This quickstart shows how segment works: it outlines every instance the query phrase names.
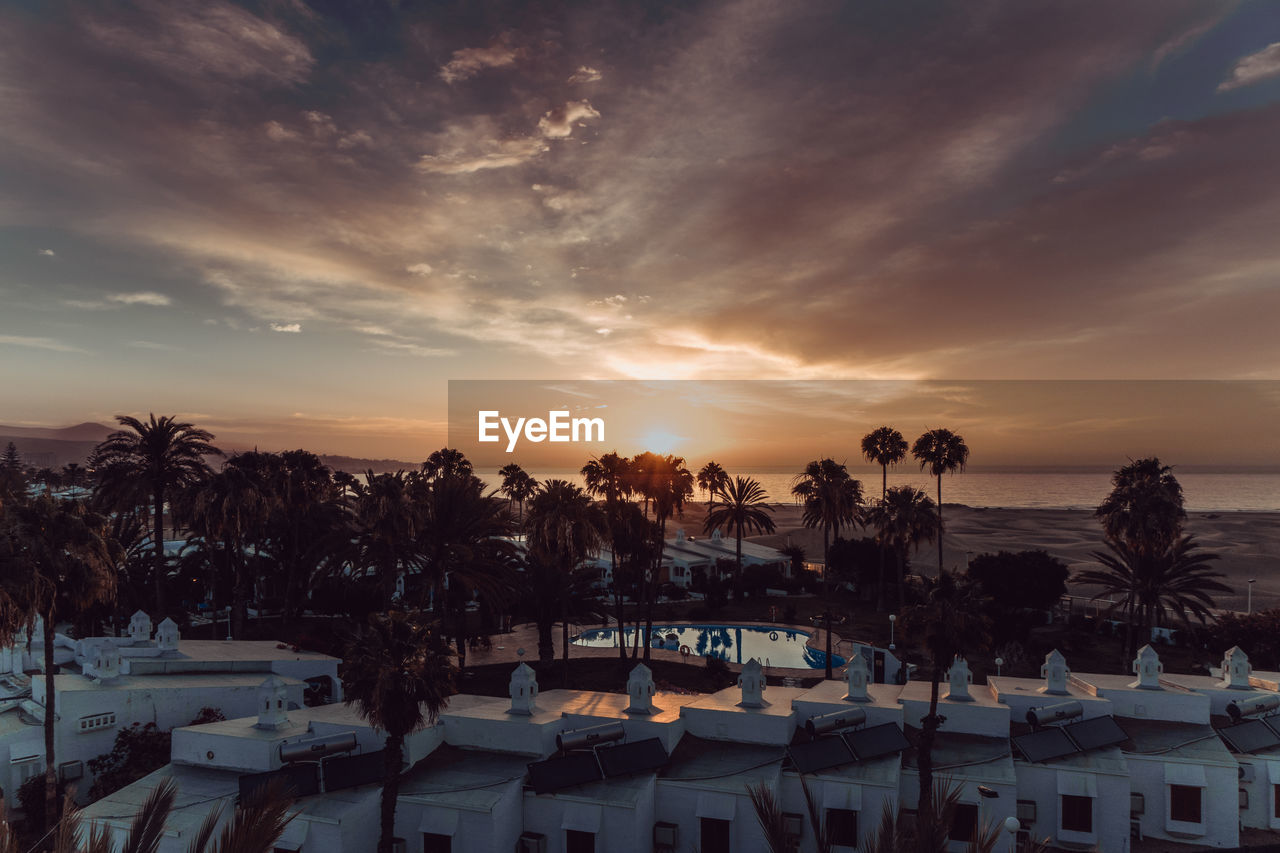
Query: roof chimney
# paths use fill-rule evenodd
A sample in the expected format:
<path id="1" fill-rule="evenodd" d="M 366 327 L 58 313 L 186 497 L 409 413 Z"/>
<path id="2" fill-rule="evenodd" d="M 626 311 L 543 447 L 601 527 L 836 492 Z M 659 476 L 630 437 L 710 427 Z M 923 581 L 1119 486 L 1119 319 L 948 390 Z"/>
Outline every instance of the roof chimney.
<path id="1" fill-rule="evenodd" d="M 972 675 L 965 659 L 957 655 L 953 660 L 952 665 L 947 674 L 949 685 L 949 691 L 946 698 L 952 701 L 968 702 L 973 701 L 973 697 L 969 694 L 969 686 L 972 681 Z"/>
<path id="2" fill-rule="evenodd" d="M 1045 661 L 1040 670 L 1040 674 L 1045 680 L 1045 685 L 1039 691 L 1051 695 L 1068 695 L 1067 683 L 1070 673 L 1065 657 L 1055 648 L 1045 656 Z"/>
<path id="3" fill-rule="evenodd" d="M 1151 690 L 1160 690 L 1159 678 L 1163 671 L 1163 666 L 1160 662 L 1157 652 L 1149 644 L 1143 646 L 1138 652 L 1137 656 L 1133 662 L 1132 670 L 1138 677 L 1137 681 L 1130 683 L 1128 687 Z"/>
<path id="4" fill-rule="evenodd" d="M 760 708 L 767 707 L 769 703 L 762 697 L 766 687 L 766 682 L 760 661 L 756 658 L 752 658 L 744 666 L 738 681 L 739 686 L 742 692 L 742 699 L 738 706 L 748 708 Z"/>
<path id="5" fill-rule="evenodd" d="M 852 656 L 846 668 L 847 694 L 843 697 L 845 701 L 860 702 L 869 702 L 871 698 L 868 693 L 869 673 L 865 659 L 857 649 Z"/>
<path id="6" fill-rule="evenodd" d="M 148 614 L 141 610 L 134 613 L 131 617 L 128 630 L 131 641 L 135 645 L 148 642 L 151 638 L 152 623 Z"/>
<path id="7" fill-rule="evenodd" d="M 532 716 L 536 710 L 536 699 L 538 692 L 538 686 L 535 672 L 528 664 L 521 662 L 513 672 L 509 686 L 509 694 L 511 698 L 511 706 L 508 711 L 509 714 L 527 716 Z"/>
<path id="8" fill-rule="evenodd" d="M 170 618 L 166 617 L 157 628 L 155 636 L 156 643 L 161 652 L 177 652 L 180 636 L 177 623 Z"/>
<path id="9" fill-rule="evenodd" d="M 277 729 L 288 724 L 288 706 L 287 684 L 277 676 L 271 675 L 258 687 L 258 720 L 256 727 L 262 729 Z"/>
<path id="10" fill-rule="evenodd" d="M 653 705 L 652 698 L 655 692 L 655 686 L 651 670 L 642 663 L 634 668 L 629 677 L 627 687 L 630 703 L 625 713 L 651 715 L 656 710 Z"/>
<path id="11" fill-rule="evenodd" d="M 1249 681 L 1252 670 L 1248 657 L 1239 647 L 1233 647 L 1224 654 L 1222 662 L 1223 679 L 1220 685 L 1225 688 L 1247 690 L 1253 688 Z"/>

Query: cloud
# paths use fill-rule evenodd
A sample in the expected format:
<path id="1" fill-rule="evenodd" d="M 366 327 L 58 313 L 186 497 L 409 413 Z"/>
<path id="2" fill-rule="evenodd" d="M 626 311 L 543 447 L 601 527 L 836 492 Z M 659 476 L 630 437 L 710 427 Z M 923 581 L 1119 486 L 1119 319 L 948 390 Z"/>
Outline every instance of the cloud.
<path id="1" fill-rule="evenodd" d="M 270 328 L 275 332 L 288 333 L 300 333 L 302 329 L 300 324 L 295 322 L 286 324 L 274 322 L 270 324 Z"/>
<path id="2" fill-rule="evenodd" d="M 423 262 L 419 262 L 406 267 L 406 271 L 418 276 L 428 276 L 433 272 L 433 268 L 430 264 Z"/>
<path id="3" fill-rule="evenodd" d="M 586 100 L 565 103 L 562 107 L 549 111 L 539 120 L 538 127 L 543 136 L 550 138 L 567 138 L 572 134 L 574 123 L 584 119 L 600 118 L 600 113 Z"/>
<path id="4" fill-rule="evenodd" d="M 521 165 L 549 149 L 545 142 L 531 137 L 501 140 L 481 140 L 471 150 L 457 150 L 431 155 L 423 155 L 418 162 L 418 167 L 421 171 L 449 175 L 469 174 L 482 171 L 506 168 Z"/>
<path id="5" fill-rule="evenodd" d="M 176 347 L 166 344 L 143 340 L 129 341 L 128 346 L 133 348 L 160 351 L 177 351 Z"/>
<path id="6" fill-rule="evenodd" d="M 1269 78 L 1280 76 L 1280 42 L 1274 42 L 1257 52 L 1240 58 L 1232 70 L 1230 76 L 1217 87 L 1218 93 L 1250 85 Z"/>
<path id="7" fill-rule="evenodd" d="M 54 250 L 46 248 L 38 250 L 40 251 L 37 253 L 43 256 L 52 257 L 57 256 Z"/>
<path id="8" fill-rule="evenodd" d="M 172 299 L 167 295 L 151 291 L 141 291 L 110 294 L 105 298 L 110 302 L 126 305 L 143 305 L 155 307 L 170 306 Z"/>
<path id="9" fill-rule="evenodd" d="M 451 84 L 468 79 L 486 69 L 508 67 L 514 65 L 518 53 L 502 43 L 482 48 L 467 48 L 455 51 L 450 61 L 440 68 L 439 75 L 444 81 Z"/>
<path id="10" fill-rule="evenodd" d="M 84 349 L 52 338 L 44 337 L 22 336 L 0 334 L 0 345 L 6 345 L 70 353 L 86 353 Z"/>
<path id="11" fill-rule="evenodd" d="M 568 77 L 567 82 L 573 84 L 579 84 L 596 82 L 602 80 L 602 74 L 598 70 L 584 65 L 579 67 L 575 72 Z"/>
<path id="12" fill-rule="evenodd" d="M 391 354 L 409 355 L 424 358 L 436 358 L 457 355 L 456 351 L 448 348 L 432 347 L 403 340 L 390 340 L 378 339 L 372 342 L 383 350 Z"/>

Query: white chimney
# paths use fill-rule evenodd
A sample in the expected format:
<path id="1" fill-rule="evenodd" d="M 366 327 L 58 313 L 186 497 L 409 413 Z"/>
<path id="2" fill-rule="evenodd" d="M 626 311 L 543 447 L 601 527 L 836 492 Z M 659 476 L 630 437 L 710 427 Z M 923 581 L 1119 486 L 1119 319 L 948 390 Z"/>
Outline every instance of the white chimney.
<path id="1" fill-rule="evenodd" d="M 1250 677 L 1252 669 L 1247 656 L 1239 647 L 1233 647 L 1224 654 L 1222 662 L 1223 679 L 1221 683 L 1222 688 L 1251 690 Z"/>
<path id="2" fill-rule="evenodd" d="M 675 540 L 677 544 L 682 543 L 686 541 L 686 534 L 684 529 L 682 527 L 676 531 L 676 535 Z"/>
<path id="3" fill-rule="evenodd" d="M 133 614 L 130 620 L 128 631 L 132 643 L 136 645 L 150 641 L 151 637 L 152 624 L 149 615 L 140 609 Z"/>
<path id="4" fill-rule="evenodd" d="M 1137 656 L 1133 662 L 1132 670 L 1138 677 L 1137 681 L 1130 683 L 1128 687 L 1151 690 L 1160 690 L 1159 678 L 1163 672 L 1163 667 L 1155 650 L 1149 644 L 1143 646 L 1138 652 Z"/>
<path id="5" fill-rule="evenodd" d="M 655 690 L 655 686 L 651 670 L 642 663 L 634 668 L 629 677 L 627 687 L 630 703 L 625 712 L 632 714 L 652 714 L 655 710 L 652 700 Z"/>
<path id="6" fill-rule="evenodd" d="M 1069 695 L 1067 685 L 1070 674 L 1065 658 L 1058 650 L 1054 649 L 1046 655 L 1045 661 L 1040 670 L 1040 674 L 1045 680 L 1045 684 L 1040 692 L 1051 695 Z"/>
<path id="7" fill-rule="evenodd" d="M 766 682 L 760 661 L 756 658 L 751 658 L 748 663 L 744 666 L 738 681 L 739 686 L 742 692 L 742 699 L 738 706 L 748 708 L 760 708 L 767 707 L 769 703 L 762 697 L 766 687 Z"/>
<path id="8" fill-rule="evenodd" d="M 972 681 L 972 674 L 965 659 L 957 655 L 953 660 L 952 665 L 947 674 L 949 685 L 949 691 L 946 698 L 952 701 L 968 702 L 973 701 L 973 697 L 969 694 L 969 686 Z"/>
<path id="9" fill-rule="evenodd" d="M 161 652 L 178 652 L 180 636 L 178 625 L 170 618 L 166 617 L 157 628 L 155 636 L 156 643 Z"/>
<path id="10" fill-rule="evenodd" d="M 85 648 L 85 658 L 82 668 L 83 674 L 101 681 L 111 680 L 119 676 L 121 660 L 119 652 L 114 643 L 98 641 L 93 643 Z"/>
<path id="11" fill-rule="evenodd" d="M 277 676 L 272 675 L 263 682 L 258 689 L 258 720 L 256 727 L 262 729 L 275 729 L 288 725 L 288 706 L 287 684 Z"/>
<path id="12" fill-rule="evenodd" d="M 515 715 L 532 716 L 536 710 L 536 699 L 538 692 L 538 686 L 534 670 L 527 664 L 522 662 L 514 670 L 510 681 L 509 692 L 511 699 L 511 706 L 507 713 Z"/>
<path id="13" fill-rule="evenodd" d="M 847 694 L 843 697 L 845 701 L 859 702 L 869 702 L 871 698 L 868 693 L 869 673 L 864 657 L 856 648 L 846 668 Z"/>

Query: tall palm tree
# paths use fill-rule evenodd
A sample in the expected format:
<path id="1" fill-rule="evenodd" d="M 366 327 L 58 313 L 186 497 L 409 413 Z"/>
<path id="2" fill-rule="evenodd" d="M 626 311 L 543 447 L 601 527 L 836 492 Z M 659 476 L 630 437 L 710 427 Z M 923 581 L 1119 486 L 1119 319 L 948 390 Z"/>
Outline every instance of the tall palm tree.
<path id="1" fill-rule="evenodd" d="M 945 428 L 938 428 L 926 432 L 917 439 L 912 448 L 912 454 L 920 463 L 921 471 L 928 467 L 930 475 L 937 479 L 938 539 L 938 568 L 940 573 L 944 570 L 943 555 L 942 475 L 964 470 L 969 456 L 969 450 L 962 437 Z"/>
<path id="2" fill-rule="evenodd" d="M 897 555 L 897 587 L 899 608 L 905 603 L 905 579 L 907 554 L 922 542 L 931 541 L 938 535 L 939 521 L 936 505 L 924 492 L 908 485 L 888 489 L 882 501 L 868 510 L 866 522 L 877 530 L 882 554 L 885 547 L 892 547 Z"/>
<path id="3" fill-rule="evenodd" d="M 990 644 L 990 621 L 986 614 L 988 600 L 982 595 L 980 586 L 943 570 L 931 584 L 923 603 L 904 608 L 900 625 L 905 636 L 919 635 L 931 659 L 932 669 L 929 713 L 922 718 L 920 734 L 917 743 L 917 763 L 919 775 L 919 799 L 921 811 L 932 802 L 933 785 L 932 750 L 942 719 L 937 712 L 940 682 L 944 670 L 958 656 L 984 649 Z"/>
<path id="4" fill-rule="evenodd" d="M 716 461 L 709 461 L 699 470 L 696 476 L 697 486 L 708 494 L 708 513 L 714 510 L 717 494 L 730 483 L 729 476 L 722 467 Z"/>
<path id="5" fill-rule="evenodd" d="M 844 527 L 858 523 L 861 517 L 862 489 L 860 481 L 851 478 L 845 465 L 828 458 L 808 462 L 803 472 L 796 477 L 792 489 L 792 495 L 803 502 L 802 524 L 809 529 L 820 528 L 823 532 L 824 558 L 823 570 L 824 626 L 826 630 L 826 655 L 825 678 L 832 679 L 832 648 L 829 575 L 831 540 Z"/>
<path id="6" fill-rule="evenodd" d="M 889 426 L 881 426 L 863 437 L 861 443 L 862 454 L 866 461 L 882 466 L 882 504 L 887 496 L 887 468 L 891 465 L 895 465 L 905 459 L 908 449 L 908 444 L 901 432 Z M 878 549 L 879 555 L 877 594 L 877 611 L 884 611 L 884 571 L 885 565 L 884 544 L 882 540 Z"/>
<path id="7" fill-rule="evenodd" d="M 392 611 L 384 615 L 374 615 L 349 644 L 344 657 L 347 663 L 343 678 L 345 702 L 356 707 L 359 713 L 375 728 L 385 733 L 384 772 L 380 812 L 380 832 L 377 853 L 391 853 L 396 803 L 398 794 L 405 738 L 411 733 L 435 723 L 453 691 L 454 668 L 451 651 L 431 629 L 414 622 L 402 611 Z"/>
<path id="8" fill-rule="evenodd" d="M 615 615 L 618 623 L 620 660 L 625 667 L 626 649 L 622 639 L 624 635 L 624 613 L 621 587 L 618 575 L 618 541 L 626 525 L 635 523 L 630 517 L 624 518 L 624 507 L 632 506 L 625 501 L 632 493 L 630 460 L 614 452 L 609 452 L 587 462 L 581 470 L 587 492 L 597 498 L 603 499 L 609 538 L 612 586 L 614 591 Z"/>
<path id="9" fill-rule="evenodd" d="M 673 515 L 682 514 L 685 503 L 693 494 L 694 477 L 685 465 L 684 458 L 670 455 L 642 454 L 646 458 L 641 467 L 640 492 L 653 507 L 657 529 L 655 559 L 652 571 L 644 581 L 645 597 L 645 623 L 643 660 L 647 663 L 651 657 L 652 612 L 657 580 L 661 571 L 667 522 Z"/>
<path id="10" fill-rule="evenodd" d="M 473 465 L 459 449 L 443 448 L 431 453 L 426 461 L 422 462 L 421 473 L 429 479 L 451 476 L 474 476 Z"/>
<path id="11" fill-rule="evenodd" d="M 498 473 L 501 478 L 501 485 L 499 491 L 508 497 L 509 506 L 515 503 L 515 494 L 519 489 L 519 484 L 529 476 L 518 463 L 512 462 L 499 469 Z"/>
<path id="12" fill-rule="evenodd" d="M 1093 556 L 1104 568 L 1082 571 L 1072 577 L 1072 583 L 1096 585 L 1100 590 L 1093 599 L 1106 595 L 1117 595 L 1126 612 L 1128 627 L 1122 653 L 1126 661 L 1136 645 L 1133 622 L 1135 614 L 1143 637 L 1150 637 L 1151 629 L 1171 614 L 1188 627 L 1192 616 L 1204 625 L 1211 616 L 1215 603 L 1211 593 L 1232 591 L 1229 587 L 1219 581 L 1225 575 L 1210 568 L 1209 564 L 1220 558 L 1218 554 L 1201 552 L 1193 536 L 1184 536 L 1161 552 L 1152 553 L 1123 542 L 1107 541 L 1110 552 L 1093 552 Z"/>
<path id="13" fill-rule="evenodd" d="M 590 500 L 590 496 L 582 489 L 568 481 L 552 479 L 547 481 L 531 501 L 529 514 L 525 521 L 529 553 L 542 565 L 552 569 L 558 575 L 562 630 L 562 650 L 566 688 L 569 680 L 569 600 L 574 578 L 583 564 L 597 554 L 609 538 L 606 514 Z M 540 657 L 543 650 L 543 643 L 540 635 Z"/>
<path id="14" fill-rule="evenodd" d="M 1112 479 L 1113 489 L 1096 510 L 1095 515 L 1102 524 L 1106 538 L 1111 542 L 1123 545 L 1131 551 L 1154 554 L 1166 550 L 1180 537 L 1182 524 L 1186 517 L 1182 489 L 1169 466 L 1161 464 L 1158 458 L 1150 457 L 1132 461 L 1115 472 Z"/>
<path id="15" fill-rule="evenodd" d="M 214 437 L 210 432 L 168 416 L 156 417 L 153 412 L 146 422 L 130 416 L 117 416 L 117 422 L 127 429 L 114 432 L 95 448 L 92 458 L 98 481 L 97 497 L 109 508 L 130 508 L 150 502 L 153 516 L 152 540 L 154 560 L 155 604 L 157 613 L 166 614 L 164 587 L 167 574 L 164 550 L 164 511 L 166 500 L 177 491 L 209 475 L 211 471 L 204 458 L 223 454 L 210 443 Z"/>
<path id="16" fill-rule="evenodd" d="M 416 542 L 418 530 L 418 516 L 409 494 L 410 483 L 402 472 L 377 474 L 370 470 L 365 473 L 365 483 L 356 482 L 349 504 L 355 536 L 356 560 L 365 573 L 374 576 L 384 607 L 389 607 L 394 594 L 398 575 L 415 565 L 418 557 Z"/>
<path id="17" fill-rule="evenodd" d="M 268 485 L 272 498 L 266 538 L 262 548 L 282 570 L 285 576 L 283 623 L 288 626 L 297 616 L 306 595 L 306 586 L 335 544 L 338 536 L 349 538 L 350 531 L 345 529 L 332 472 L 316 454 L 300 449 L 278 454 L 279 465 L 274 467 Z"/>
<path id="18" fill-rule="evenodd" d="M 113 563 L 112 544 L 105 534 L 105 520 L 87 510 L 82 501 L 54 499 L 50 494 L 42 494 L 7 508 L 6 532 L 11 541 L 1 550 L 0 581 L 6 596 L 5 628 L 30 627 L 39 619 L 42 625 L 44 688 L 44 734 L 46 758 L 46 818 L 54 821 L 58 804 L 54 729 L 55 717 L 55 675 L 54 652 L 56 625 L 59 620 L 75 620 L 85 609 L 114 600 L 116 579 L 110 570 Z"/>
<path id="19" fill-rule="evenodd" d="M 774 510 L 767 504 L 768 496 L 757 479 L 738 477 L 719 488 L 717 493 L 724 503 L 709 513 L 704 524 L 704 532 L 709 533 L 718 528 L 724 529 L 735 536 L 736 543 L 735 560 L 735 586 L 740 585 L 742 572 L 742 540 L 744 535 L 753 532 L 765 534 L 775 532 L 776 526 L 770 515 Z"/>

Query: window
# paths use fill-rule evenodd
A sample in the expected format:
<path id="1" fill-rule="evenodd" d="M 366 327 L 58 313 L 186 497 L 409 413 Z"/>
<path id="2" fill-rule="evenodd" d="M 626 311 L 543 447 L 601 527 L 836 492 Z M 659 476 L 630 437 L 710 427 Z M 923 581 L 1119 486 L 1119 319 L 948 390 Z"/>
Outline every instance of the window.
<path id="1" fill-rule="evenodd" d="M 1093 832 L 1092 818 L 1093 798 L 1085 796 L 1062 795 L 1060 813 L 1061 829 L 1065 831 L 1089 834 Z"/>
<path id="2" fill-rule="evenodd" d="M 854 810 L 826 808 L 825 821 L 826 830 L 833 844 L 855 848 L 859 845 L 857 822 L 858 812 Z"/>
<path id="3" fill-rule="evenodd" d="M 423 833 L 423 853 L 451 853 L 451 845 L 452 837 L 447 835 L 432 833 Z"/>
<path id="4" fill-rule="evenodd" d="M 730 842 L 730 821 L 711 818 L 700 818 L 700 847 L 701 853 L 731 853 Z"/>
<path id="5" fill-rule="evenodd" d="M 18 770 L 19 783 L 24 782 L 33 777 L 40 775 L 44 772 L 43 762 L 40 758 L 33 758 L 17 762 L 14 762 L 12 766 Z"/>
<path id="6" fill-rule="evenodd" d="M 969 842 L 975 838 L 978 826 L 978 805 L 968 803 L 959 803 L 956 807 L 949 834 L 949 838 L 956 841 Z"/>
<path id="7" fill-rule="evenodd" d="M 1273 817 L 1280 820 L 1280 785 L 1273 785 Z"/>
<path id="8" fill-rule="evenodd" d="M 116 722 L 116 713 L 106 713 L 82 717 L 79 721 L 79 725 L 78 730 L 83 733 L 115 726 Z"/>
<path id="9" fill-rule="evenodd" d="M 1201 795 L 1202 788 L 1196 786 L 1180 785 L 1174 784 L 1169 786 L 1170 792 L 1170 803 L 1169 820 L 1197 824 L 1202 822 Z"/>
<path id="10" fill-rule="evenodd" d="M 573 830 L 566 830 L 566 853 L 595 853 L 595 833 Z"/>

